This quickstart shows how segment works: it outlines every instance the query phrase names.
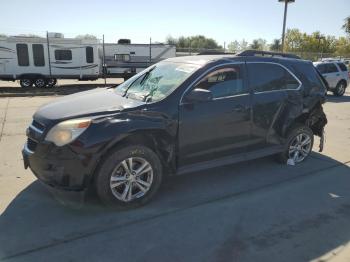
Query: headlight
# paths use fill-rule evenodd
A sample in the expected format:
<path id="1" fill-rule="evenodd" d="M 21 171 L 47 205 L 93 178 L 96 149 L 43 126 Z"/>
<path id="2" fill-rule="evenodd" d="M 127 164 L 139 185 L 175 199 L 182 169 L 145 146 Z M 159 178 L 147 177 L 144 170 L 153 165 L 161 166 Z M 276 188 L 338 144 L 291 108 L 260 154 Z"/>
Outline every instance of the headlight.
<path id="1" fill-rule="evenodd" d="M 57 145 L 58 146 L 62 146 L 67 144 L 73 141 L 86 130 L 89 126 L 91 122 L 91 119 L 74 119 L 70 120 L 64 121 L 54 126 L 48 133 L 45 139 L 46 141 L 50 141 Z"/>

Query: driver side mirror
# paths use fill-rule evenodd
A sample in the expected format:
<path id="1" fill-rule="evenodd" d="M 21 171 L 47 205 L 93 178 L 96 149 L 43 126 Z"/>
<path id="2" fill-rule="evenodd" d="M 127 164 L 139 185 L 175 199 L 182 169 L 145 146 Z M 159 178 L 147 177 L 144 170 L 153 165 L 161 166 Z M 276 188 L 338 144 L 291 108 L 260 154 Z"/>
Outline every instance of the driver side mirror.
<path id="1" fill-rule="evenodd" d="M 188 94 L 187 94 L 185 98 L 186 102 L 204 102 L 212 100 L 213 98 L 212 92 L 208 90 L 199 88 L 195 88 Z"/>

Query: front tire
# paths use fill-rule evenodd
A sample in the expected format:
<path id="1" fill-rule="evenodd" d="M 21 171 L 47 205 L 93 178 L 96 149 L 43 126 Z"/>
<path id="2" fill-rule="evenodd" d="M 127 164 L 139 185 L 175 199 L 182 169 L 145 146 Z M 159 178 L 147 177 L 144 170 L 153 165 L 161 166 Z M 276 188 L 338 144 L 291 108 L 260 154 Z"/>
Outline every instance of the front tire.
<path id="1" fill-rule="evenodd" d="M 96 192 L 102 202 L 106 205 L 123 209 L 134 208 L 145 204 L 151 200 L 159 189 L 162 179 L 162 167 L 158 156 L 150 149 L 141 145 L 131 146 L 121 149 L 113 151 L 104 161 L 98 172 L 95 180 Z"/>
<path id="2" fill-rule="evenodd" d="M 312 130 L 308 127 L 304 125 L 298 125 L 290 131 L 286 140 L 284 151 L 278 156 L 278 160 L 282 163 L 287 163 L 288 159 L 292 159 L 295 164 L 298 164 L 304 161 L 309 156 L 312 151 L 313 144 L 314 140 L 314 136 Z"/>
<path id="3" fill-rule="evenodd" d="M 346 90 L 346 82 L 342 81 L 340 81 L 337 85 L 333 93 L 334 93 L 335 96 L 343 96 Z"/>

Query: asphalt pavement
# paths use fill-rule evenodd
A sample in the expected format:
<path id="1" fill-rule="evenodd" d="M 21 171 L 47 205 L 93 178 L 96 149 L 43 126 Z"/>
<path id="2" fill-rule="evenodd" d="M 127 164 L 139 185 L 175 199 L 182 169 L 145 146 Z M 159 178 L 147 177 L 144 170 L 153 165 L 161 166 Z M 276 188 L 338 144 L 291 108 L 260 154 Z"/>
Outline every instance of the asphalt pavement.
<path id="1" fill-rule="evenodd" d="M 312 155 L 306 162 L 296 166 L 289 166 L 277 163 L 270 157 L 168 179 L 162 186 L 161 190 L 150 204 L 138 209 L 126 211 L 116 211 L 105 208 L 92 195 L 82 208 L 65 207 L 52 197 L 30 171 L 23 168 L 21 149 L 25 141 L 25 130 L 38 106 L 51 101 L 55 97 L 0 98 L 0 261 L 187 261 L 350 261 L 350 95 L 339 98 L 329 96 L 325 109 L 329 122 L 326 129 L 326 144 L 324 153 L 318 153 L 317 137 Z"/>

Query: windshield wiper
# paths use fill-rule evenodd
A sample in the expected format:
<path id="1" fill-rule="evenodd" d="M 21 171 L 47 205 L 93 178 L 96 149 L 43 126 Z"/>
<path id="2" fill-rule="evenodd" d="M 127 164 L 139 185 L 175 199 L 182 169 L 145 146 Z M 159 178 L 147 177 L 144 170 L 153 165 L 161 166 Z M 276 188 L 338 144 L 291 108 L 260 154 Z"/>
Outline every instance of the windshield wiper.
<path id="1" fill-rule="evenodd" d="M 150 69 L 150 70 L 145 73 L 141 81 L 140 80 L 140 85 L 144 84 L 143 83 L 148 77 L 152 70 L 153 71 L 156 67 L 155 65 L 154 67 Z M 124 93 L 123 96 L 126 96 L 129 90 L 138 79 L 137 79 L 132 83 L 130 84 L 128 88 L 127 87 Z"/>

